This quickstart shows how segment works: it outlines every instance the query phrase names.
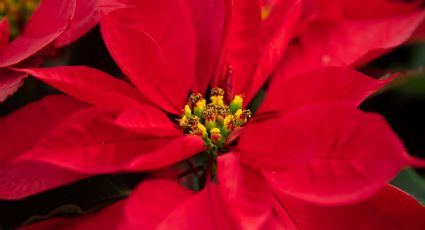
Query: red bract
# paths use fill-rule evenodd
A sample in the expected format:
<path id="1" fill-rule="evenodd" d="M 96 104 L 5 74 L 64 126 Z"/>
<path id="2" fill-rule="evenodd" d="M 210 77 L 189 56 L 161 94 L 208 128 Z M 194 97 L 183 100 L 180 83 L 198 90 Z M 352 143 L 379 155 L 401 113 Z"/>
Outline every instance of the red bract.
<path id="1" fill-rule="evenodd" d="M 42 0 L 39 6 L 34 12 L 29 20 L 26 24 L 22 34 L 9 43 L 9 27 L 6 17 L 0 23 L 0 102 L 5 100 L 8 96 L 12 94 L 22 85 L 23 80 L 28 74 L 13 71 L 10 67 L 18 66 L 21 67 L 36 67 L 42 63 L 43 49 L 54 47 L 58 48 L 66 45 L 72 42 L 90 30 L 100 19 L 101 15 L 122 6 L 115 1 L 81 0 L 71 0 L 67 1 L 55 0 Z"/>
<path id="2" fill-rule="evenodd" d="M 291 75 L 323 66 L 350 66 L 357 67 L 387 52 L 391 49 L 407 41 L 424 19 L 425 12 L 419 8 L 422 1 L 390 1 L 386 0 L 360 1 L 334 0 L 329 1 L 315 0 L 305 0 L 303 6 L 303 12 L 298 21 L 296 34 L 291 43 L 285 57 L 281 62 L 278 71 L 285 75 Z"/>
<path id="3" fill-rule="evenodd" d="M 55 227 L 83 229 L 106 223 L 108 228 L 139 229 L 144 227 L 175 228 L 222 228 L 226 229 L 251 228 L 310 228 L 316 225 L 320 228 L 342 228 L 345 222 L 357 226 L 352 214 L 360 215 L 372 205 L 377 208 L 360 217 L 368 228 L 392 221 L 402 226 L 416 228 L 424 218 L 411 219 L 395 212 L 399 207 L 423 217 L 424 209 L 408 196 L 385 184 L 404 166 L 424 164 L 407 155 L 403 145 L 380 116 L 362 112 L 355 107 L 368 96 L 382 87 L 391 80 L 375 80 L 350 69 L 339 67 L 328 67 L 295 75 L 286 76 L 274 75 L 284 80 L 271 82 L 270 89 L 280 89 L 268 93 L 262 107 L 240 132 L 239 143 L 228 152 L 218 157 L 218 185 L 210 181 L 201 192 L 195 194 L 173 183 L 164 181 L 144 181 L 128 200 L 112 206 L 92 217 L 85 217 L 71 225 L 56 220 L 38 225 L 45 228 L 52 223 Z M 183 134 L 166 116 L 170 114 L 178 115 L 191 90 L 205 91 L 209 83 L 224 86 L 234 95 L 245 92 L 248 98 L 252 98 L 274 70 L 295 30 L 295 20 L 301 16 L 301 0 L 279 5 L 285 16 L 272 12 L 268 20 L 261 22 L 259 1 L 235 1 L 234 8 L 227 8 L 232 4 L 197 4 L 193 1 L 129 1 L 128 8 L 115 11 L 101 21 L 102 32 L 108 49 L 125 74 L 136 87 L 96 70 L 85 67 L 63 67 L 39 69 L 20 69 L 91 105 L 71 114 L 45 132 L 41 138 L 30 142 L 28 148 L 9 153 L 15 164 L 37 165 L 41 163 L 79 173 L 69 177 L 76 179 L 82 175 L 126 171 L 141 171 L 162 168 L 206 150 L 203 140 L 197 136 Z M 218 17 L 219 25 L 206 19 L 199 24 L 199 12 L 208 12 Z M 0 191 L 10 198 L 23 196 L 38 192 L 13 193 L 6 187 L 1 187 Z M 61 179 L 53 175 L 48 178 L 49 186 L 41 187 L 38 191 L 48 189 Z M 224 39 L 211 40 L 210 33 L 223 30 Z M 326 218 L 340 212 L 343 218 L 332 223 Z M 382 200 L 398 199 L 397 206 L 390 206 Z M 13 137 L 19 134 L 11 128 L 4 135 Z M 4 149 L 12 149 L 13 142 L 6 142 Z M 208 68 L 208 63 L 217 64 L 217 68 Z M 15 114 L 7 119 L 16 122 Z"/>
<path id="4" fill-rule="evenodd" d="M 313 204 L 287 196 L 278 198 L 268 189 L 261 176 L 248 168 L 242 169 L 238 161 L 231 154 L 219 158 L 220 176 L 221 182 L 217 185 L 211 183 L 202 192 L 195 194 L 172 182 L 160 180 L 149 180 L 142 182 L 129 198 L 108 207 L 96 214 L 78 218 L 60 218 L 31 225 L 23 229 L 91 229 L 96 226 L 106 226 L 106 229 L 138 229 L 143 228 L 154 229 L 244 229 L 248 228 L 257 229 L 375 229 L 383 227 L 390 229 L 421 229 L 424 223 L 425 209 L 415 200 L 405 193 L 391 186 L 387 185 L 376 194 L 367 200 L 350 205 L 336 206 L 322 206 Z"/>
<path id="5" fill-rule="evenodd" d="M 217 67 L 195 76 L 196 71 L 202 72 L 207 71 L 204 67 L 215 61 L 219 63 L 222 39 L 214 39 L 212 47 L 208 39 L 217 31 L 222 31 L 225 23 L 225 4 L 198 4 L 194 1 L 189 1 L 183 4 L 179 1 L 127 1 L 128 8 L 112 13 L 102 21 L 102 32 L 109 50 L 126 75 L 141 92 L 124 82 L 113 78 L 102 72 L 84 67 L 62 67 L 47 69 L 28 69 L 27 72 L 80 99 L 97 107 L 71 116 L 49 132 L 43 133 L 43 138 L 25 153 L 14 153 L 16 158 L 33 159 L 83 173 L 103 173 L 127 170 L 142 170 L 153 169 L 177 162 L 205 149 L 202 139 L 196 137 L 183 135 L 165 115 L 161 115 L 161 109 L 176 114 L 182 109 L 190 90 L 204 88 L 217 73 Z M 13 193 L 6 185 L 2 190 L 5 198 L 19 198 L 51 187 L 40 187 L 30 193 Z M 207 29 L 195 19 L 199 18 L 198 12 L 212 12 L 218 17 L 213 21 L 206 20 Z M 238 13 L 244 15 L 243 7 L 240 7 Z M 4 135 L 16 136 L 20 133 L 8 133 Z M 170 147 L 179 149 L 167 153 Z M 215 20 L 222 20 L 223 24 L 216 24 Z M 234 25 L 232 31 L 237 31 L 238 26 Z M 165 157 L 159 156 L 161 152 Z"/>
<path id="6" fill-rule="evenodd" d="M 3 150 L 0 158 L 1 176 L 0 180 L 2 184 L 0 192 L 0 196 L 4 199 L 20 198 L 29 194 L 37 193 L 45 190 L 68 182 L 87 177 L 87 175 L 72 172 L 52 165 L 42 164 L 35 164 L 31 162 L 12 164 L 12 161 L 27 151 L 55 126 L 68 116 L 88 106 L 71 98 L 63 96 L 51 96 L 40 101 L 29 105 L 10 116 L 3 117 L 0 121 L 0 126 L 2 127 L 0 147 Z M 54 178 L 50 177 L 55 174 Z"/>
<path id="7" fill-rule="evenodd" d="M 303 6 L 303 11 L 297 22 L 296 31 L 285 56 L 280 62 L 273 80 L 277 82 L 271 86 L 270 91 L 281 91 L 277 86 L 287 76 L 291 76 L 323 66 L 345 66 L 358 67 L 366 63 L 411 39 L 418 39 L 422 37 L 420 24 L 424 21 L 425 13 L 420 7 L 422 1 L 389 1 L 385 0 L 359 1 L 334 0 L 330 1 L 314 0 L 305 0 Z M 275 8 L 277 8 L 286 1 L 277 1 Z"/>

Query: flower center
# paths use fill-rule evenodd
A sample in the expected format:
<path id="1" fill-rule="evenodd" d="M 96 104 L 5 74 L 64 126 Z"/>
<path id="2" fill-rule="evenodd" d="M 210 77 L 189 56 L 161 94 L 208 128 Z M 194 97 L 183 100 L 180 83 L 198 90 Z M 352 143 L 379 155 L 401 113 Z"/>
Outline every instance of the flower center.
<path id="1" fill-rule="evenodd" d="M 199 93 L 193 93 L 191 94 L 179 120 L 179 124 L 183 132 L 188 134 L 201 136 L 208 148 L 204 153 L 205 158 L 204 163 L 208 172 L 210 172 L 210 176 L 214 181 L 216 178 L 216 161 L 219 153 L 225 153 L 228 139 L 230 139 L 232 132 L 246 124 L 251 117 L 251 111 L 249 110 L 243 109 L 243 97 L 239 95 L 234 96 L 230 103 L 226 105 L 224 97 L 225 93 L 223 89 L 217 87 L 211 90 L 211 95 L 208 101 Z"/>
<path id="2" fill-rule="evenodd" d="M 220 88 L 212 88 L 209 102 L 199 93 L 192 93 L 187 103 L 179 120 L 179 124 L 184 133 L 201 136 L 211 152 L 225 152 L 224 148 L 227 140 L 231 133 L 236 129 L 244 125 L 251 116 L 251 111 L 243 109 L 243 99 L 241 95 L 236 95 L 231 102 L 227 105 L 224 100 L 225 91 Z"/>
<path id="3" fill-rule="evenodd" d="M 32 13 L 37 7 L 40 0 L 0 0 L 0 21 L 3 17 L 7 17 L 9 24 L 10 35 L 12 39 L 17 36 L 21 32 L 24 27 L 25 22 L 28 20 Z"/>

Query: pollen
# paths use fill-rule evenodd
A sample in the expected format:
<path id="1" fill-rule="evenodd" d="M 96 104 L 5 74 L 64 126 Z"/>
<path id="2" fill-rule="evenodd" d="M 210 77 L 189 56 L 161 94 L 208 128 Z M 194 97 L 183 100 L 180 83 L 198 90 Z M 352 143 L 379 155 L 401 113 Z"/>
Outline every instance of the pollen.
<path id="1" fill-rule="evenodd" d="M 193 116 L 188 116 L 187 119 L 187 125 L 188 127 L 192 127 L 196 126 L 199 122 L 200 118 L 199 120 L 199 117 L 195 116 L 191 115 Z"/>
<path id="2" fill-rule="evenodd" d="M 203 99 L 203 98 L 202 94 L 198 93 L 192 93 L 189 98 L 188 102 L 187 106 L 188 104 L 188 106 L 193 108 L 193 107 L 199 100 Z"/>
<path id="3" fill-rule="evenodd" d="M 272 6 L 271 5 L 267 5 L 263 7 L 262 6 L 261 13 L 261 18 L 263 21 L 267 19 L 269 17 L 272 10 Z"/>
<path id="4" fill-rule="evenodd" d="M 182 114 L 179 120 L 179 124 L 184 133 L 202 137 L 207 146 L 215 151 L 221 151 L 224 149 L 227 137 L 237 128 L 241 127 L 248 122 L 251 117 L 251 111 L 249 110 L 243 109 L 243 97 L 239 95 L 234 96 L 233 100 L 227 105 L 224 99 L 225 97 L 225 91 L 221 88 L 212 88 L 209 101 L 207 101 L 201 93 L 192 93 L 189 98 L 187 103 L 182 111 Z"/>
<path id="5" fill-rule="evenodd" d="M 211 138 L 212 143 L 216 144 L 220 144 L 221 140 L 221 132 L 219 128 L 214 128 L 210 130 Z"/>
<path id="6" fill-rule="evenodd" d="M 211 95 L 214 96 L 224 96 L 225 92 L 222 88 L 216 87 L 211 90 Z"/>
<path id="7" fill-rule="evenodd" d="M 240 95 L 236 95 L 230 103 L 229 107 L 232 113 L 234 113 L 238 111 L 238 110 L 242 108 L 243 102 L 243 97 Z"/>
<path id="8" fill-rule="evenodd" d="M 190 109 L 189 105 L 185 105 L 184 110 L 184 112 L 185 116 L 189 116 L 192 115 L 191 109 Z"/>

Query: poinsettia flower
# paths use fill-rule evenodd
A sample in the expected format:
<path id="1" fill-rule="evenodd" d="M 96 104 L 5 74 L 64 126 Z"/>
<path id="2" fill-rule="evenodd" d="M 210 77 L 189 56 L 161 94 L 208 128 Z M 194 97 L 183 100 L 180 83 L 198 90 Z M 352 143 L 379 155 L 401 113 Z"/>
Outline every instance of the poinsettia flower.
<path id="1" fill-rule="evenodd" d="M 113 208 L 107 210 L 116 214 L 122 220 L 113 222 L 118 229 L 136 229 L 142 226 L 150 226 L 165 229 L 171 226 L 177 229 L 196 229 L 201 227 L 207 229 L 342 229 L 376 229 L 376 227 L 383 227 L 407 229 L 420 229 L 423 225 L 423 217 L 425 213 L 425 208 L 411 197 L 395 188 L 387 185 L 374 196 L 364 201 L 349 205 L 335 206 L 323 206 L 296 199 L 290 196 L 282 197 L 277 197 L 268 188 L 261 176 L 248 168 L 241 168 L 237 159 L 230 154 L 219 158 L 219 166 L 231 166 L 226 168 L 222 167 L 219 173 L 222 182 L 218 185 L 212 184 L 196 195 L 192 195 L 188 192 L 184 193 L 175 185 L 173 190 L 166 182 L 158 181 L 149 181 L 142 183 L 130 198 L 126 200 L 123 209 Z M 148 214 L 148 210 L 158 207 L 159 199 L 155 199 L 152 194 L 159 194 L 161 191 L 162 198 L 168 202 L 160 206 L 160 211 Z M 100 222 L 100 219 L 95 216 L 89 219 L 93 222 Z M 77 223 L 83 224 L 88 221 L 77 221 Z"/>
<path id="2" fill-rule="evenodd" d="M 220 63 L 222 38 L 214 39 L 216 30 L 224 34 L 223 26 L 228 19 L 224 13 L 227 9 L 225 4 L 218 1 L 210 5 L 200 4 L 195 1 L 189 1 L 184 4 L 178 1 L 157 2 L 153 3 L 137 1 L 127 1 L 128 8 L 112 13 L 102 20 L 102 31 L 111 53 L 124 72 L 138 88 L 140 92 L 125 82 L 117 80 L 100 71 L 83 67 L 63 67 L 47 69 L 29 69 L 25 71 L 80 99 L 98 107 L 112 107 L 116 108 L 105 112 L 98 110 L 92 111 L 77 118 L 71 118 L 50 132 L 44 134 L 42 140 L 27 153 L 14 154 L 17 158 L 24 154 L 27 159 L 35 157 L 40 161 L 47 160 L 50 164 L 87 174 L 107 173 L 128 170 L 147 170 L 170 164 L 189 157 L 205 148 L 201 138 L 186 137 L 181 133 L 162 111 L 179 115 L 184 106 L 190 89 L 205 89 L 219 70 L 210 67 L 210 63 Z M 3 196 L 10 199 L 29 195 L 36 192 L 15 194 L 5 186 Z M 133 136 L 127 140 L 123 135 L 139 135 L 154 136 L 141 142 Z M 181 145 L 175 152 L 167 153 L 167 143 L 169 148 Z M 125 134 L 115 131 L 121 127 L 127 129 L 129 134 Z M 118 128 L 105 121 L 115 120 L 120 124 Z M 108 117 L 97 119 L 94 113 Z M 213 17 L 200 18 L 204 14 L 211 14 Z M 186 151 L 184 146 L 192 145 L 192 149 Z M 103 130 L 93 129 L 98 126 L 103 126 Z M 242 6 L 240 15 L 245 13 Z M 18 133 L 8 133 L 10 137 Z M 38 191 L 46 189 L 40 187 Z M 174 35 L 168 36 L 171 31 Z"/>
<path id="3" fill-rule="evenodd" d="M 258 89 L 267 79 L 271 72 L 275 73 L 273 80 L 280 81 L 286 76 L 294 75 L 323 66 L 346 66 L 357 67 L 366 63 L 411 39 L 419 36 L 421 27 L 420 23 L 424 21 L 425 12 L 421 7 L 421 1 L 390 1 L 386 0 L 356 1 L 334 0 L 336 1 L 294 0 L 289 1 L 275 0 L 273 1 L 259 1 L 255 3 L 248 1 L 241 3 L 235 2 L 236 8 L 232 16 L 233 20 L 228 23 L 230 30 L 228 35 L 225 39 L 223 48 L 227 53 L 227 61 L 231 63 L 232 77 L 227 79 L 235 93 L 244 93 L 249 101 Z M 253 84 L 246 84 L 244 79 L 248 76 Z M 258 2 L 262 2 L 262 10 L 258 8 Z M 263 23 L 258 15 L 263 13 Z M 219 81 L 217 77 L 214 81 L 216 85 Z M 370 9 L 380 8 L 379 12 Z M 249 13 L 250 17 L 242 17 Z"/>
<path id="4" fill-rule="evenodd" d="M 386 53 L 392 49 L 410 40 L 417 40 L 421 38 L 421 29 L 424 22 L 425 12 L 421 7 L 422 1 L 392 1 L 384 0 L 356 1 L 334 0 L 330 1 L 314 0 L 304 0 L 302 5 L 303 7 L 301 15 L 297 20 L 296 31 L 289 45 L 286 53 L 275 70 L 273 81 L 277 81 L 269 89 L 270 96 L 282 89 L 278 87 L 286 76 L 291 76 L 323 66 L 343 66 L 358 67 Z M 278 9 L 285 1 L 276 1 L 273 7 Z M 270 14 L 273 14 L 273 8 Z"/>
<path id="5" fill-rule="evenodd" d="M 394 166 L 396 161 L 378 157 L 376 151 L 387 154 L 379 148 L 400 148 L 400 143 L 385 142 L 373 147 L 361 146 L 357 143 L 347 144 L 344 148 L 344 142 L 350 139 L 368 140 L 372 143 L 383 140 L 390 140 L 392 135 L 382 122 L 381 118 L 367 114 L 358 117 L 352 113 L 361 113 L 345 103 L 325 103 L 328 108 L 324 111 L 329 117 L 325 118 L 319 114 L 319 120 L 327 122 L 318 124 L 309 121 L 324 104 L 315 102 L 312 95 L 313 102 L 301 110 L 296 109 L 296 115 L 288 115 L 291 122 L 281 122 L 297 127 L 292 121 L 295 117 L 305 124 L 325 127 L 320 129 L 332 135 L 324 135 L 325 142 L 315 150 L 325 151 L 328 156 L 318 155 L 306 165 L 296 164 L 282 172 L 269 171 L 278 169 L 279 163 L 263 164 L 264 146 L 253 161 L 252 154 L 256 144 L 251 135 L 267 138 L 271 129 L 282 136 L 283 131 L 294 134 L 289 127 L 282 129 L 275 127 L 266 129 L 262 135 L 257 133 L 260 129 L 259 124 L 248 125 L 238 145 L 233 153 L 224 154 L 218 158 L 218 184 L 210 182 L 200 193 L 195 193 L 169 181 L 149 180 L 142 182 L 129 198 L 119 202 L 95 214 L 75 219 L 59 218 L 28 226 L 24 229 L 88 229 L 94 226 L 103 226 L 107 229 L 129 229 L 152 228 L 167 229 L 171 227 L 175 229 L 243 229 L 249 228 L 258 229 L 339 229 L 343 228 L 358 229 L 374 229 L 378 227 L 409 229 L 422 229 L 425 208 L 408 195 L 389 185 L 382 184 L 373 195 L 361 200 L 354 198 L 355 202 L 342 193 L 336 196 L 338 204 L 329 200 L 328 192 L 333 189 L 351 193 L 352 187 L 361 186 L 361 180 L 374 180 L 383 175 L 376 175 L 382 168 L 377 167 L 375 173 L 363 173 L 370 168 L 388 164 Z M 278 151 L 283 155 L 289 150 L 295 154 L 302 151 L 294 151 L 296 138 L 292 137 L 285 144 L 284 140 L 276 137 L 270 142 L 259 139 L 263 143 L 278 146 L 278 149 L 270 147 L 271 151 Z M 295 182 L 306 188 L 309 196 L 313 197 L 317 189 L 322 190 L 317 193 L 324 197 L 315 197 L 314 203 L 294 194 L 290 191 Z M 274 175 L 287 174 L 290 186 L 281 191 L 275 187 L 276 181 Z M 333 124 L 340 113 L 350 109 L 345 120 L 349 123 L 353 115 L 358 118 L 350 124 L 339 123 Z M 345 136 L 340 136 L 340 132 L 336 131 L 340 125 L 351 127 L 352 131 Z M 345 154 L 350 147 L 354 149 L 350 154 Z M 378 136 L 371 134 L 379 128 Z M 363 131 L 366 126 L 374 131 Z M 356 154 L 365 154 L 364 160 Z M 280 122 L 269 121 L 275 126 Z M 315 137 L 322 137 L 316 133 L 311 133 Z M 310 111 L 301 116 L 306 108 Z M 359 137 L 369 135 L 369 139 Z M 359 172 L 362 176 L 354 177 Z M 280 141 L 277 145 L 273 140 Z M 356 80 L 360 76 L 353 76 Z"/>
<path id="6" fill-rule="evenodd" d="M 394 187 L 387 185 L 375 195 L 368 199 L 359 203 L 339 206 L 323 206 L 310 203 L 287 196 L 278 198 L 268 190 L 260 175 L 247 168 L 243 169 L 235 156 L 227 155 L 219 157 L 219 185 L 211 184 L 205 189 L 197 194 L 173 182 L 162 180 L 147 180 L 142 182 L 133 192 L 130 197 L 114 204 L 97 213 L 75 218 L 57 218 L 27 226 L 22 229 L 90 229 L 101 226 L 105 229 L 138 229 L 142 228 L 153 229 L 247 229 L 359 229 L 375 229 L 384 227 L 390 229 L 422 229 L 424 222 L 425 208 L 417 202 L 414 198 Z M 244 210 L 247 215 L 240 217 L 234 215 L 235 206 Z"/>
<path id="7" fill-rule="evenodd" d="M 363 204 L 382 198 L 377 193 L 384 187 L 386 182 L 395 175 L 400 168 L 415 161 L 406 155 L 403 146 L 382 118 L 372 114 L 362 113 L 354 107 L 367 96 L 390 81 L 376 80 L 347 69 L 333 67 L 315 71 L 288 79 L 284 93 L 273 102 L 280 110 L 279 114 L 270 115 L 267 113 L 247 124 L 241 134 L 238 145 L 229 153 L 224 154 L 218 161 L 218 185 L 211 183 L 199 194 L 174 208 L 165 207 L 157 212 L 161 215 L 155 219 L 145 217 L 146 213 L 152 211 L 137 203 L 137 199 L 145 199 L 145 196 L 130 198 L 123 213 L 116 213 L 110 220 L 116 220 L 118 224 L 123 224 L 125 229 L 159 225 L 164 227 L 175 226 L 176 222 L 184 228 L 191 228 L 187 224 L 198 226 L 191 221 L 198 218 L 200 224 L 212 223 L 206 226 L 222 226 L 241 228 L 245 226 L 297 226 L 292 222 L 301 220 L 289 218 L 292 214 L 281 208 L 280 202 L 296 200 L 301 204 L 308 204 L 314 208 L 328 210 L 330 205 L 344 206 L 348 213 L 362 209 Z M 128 128 L 145 132 L 159 131 L 150 125 L 148 129 L 138 117 L 140 112 L 124 113 L 118 120 Z M 418 226 L 416 222 L 409 222 L 405 219 L 396 215 L 384 217 L 387 207 L 383 206 L 368 219 L 368 224 L 383 221 L 398 221 L 404 225 Z M 408 204 L 409 210 L 423 212 L 422 207 L 400 193 L 399 199 Z M 103 221 L 103 217 L 95 218 L 73 223 L 79 228 Z M 332 82 L 340 87 L 335 91 L 328 90 Z M 136 167 L 145 166 L 142 155 Z M 337 222 L 334 226 L 340 226 L 344 223 Z M 147 189 L 147 193 L 158 194 Z M 60 226 L 64 223 L 53 221 Z M 209 215 L 216 216 L 211 221 Z M 143 111 L 142 116 L 148 115 Z M 321 83 L 324 79 L 327 84 Z"/>
<path id="8" fill-rule="evenodd" d="M 376 115 L 363 113 L 355 108 L 364 98 L 387 83 L 344 68 L 326 68 L 287 78 L 280 86 L 284 90 L 267 97 L 264 104 L 273 109 L 260 109 L 248 123 L 245 119 L 250 116 L 243 110 L 243 99 L 238 93 L 245 88 L 250 98 L 273 70 L 269 61 L 254 62 L 251 55 L 246 55 L 258 38 L 242 40 L 246 24 L 241 23 L 254 11 L 261 17 L 258 1 L 235 3 L 228 33 L 220 52 L 211 52 L 219 64 L 208 79 L 224 86 L 223 79 L 230 79 L 228 86 L 232 101 L 225 99 L 224 91 L 216 88 L 212 93 L 213 114 L 219 116 L 218 107 L 230 103 L 222 123 L 207 119 L 211 114 L 201 104 L 207 102 L 197 94 L 190 98 L 189 103 L 185 106 L 190 90 L 202 88 L 195 74 L 198 64 L 194 60 L 207 60 L 199 57 L 197 35 L 206 30 L 195 30 L 190 6 L 197 4 L 183 5 L 181 1 L 131 2 L 135 7 L 114 12 L 102 21 L 102 31 L 109 50 L 123 71 L 138 89 L 97 70 L 84 67 L 63 67 L 40 69 L 20 69 L 93 106 L 73 115 L 56 126 L 26 152 L 20 153 L 16 162 L 39 162 L 85 174 L 93 174 L 126 171 L 140 171 L 160 168 L 190 157 L 202 151 L 217 162 L 218 184 L 208 183 L 205 189 L 177 209 L 172 205 L 182 203 L 176 200 L 168 208 L 177 212 L 171 215 L 167 210 L 157 209 L 158 213 L 167 218 L 164 227 L 179 220 L 183 225 L 190 223 L 187 219 L 180 219 L 185 213 L 190 218 L 218 216 L 210 224 L 233 224 L 241 227 L 245 224 L 252 226 L 292 226 L 290 215 L 278 202 L 284 201 L 286 196 L 315 205 L 349 205 L 360 202 L 366 202 L 377 194 L 403 166 L 421 164 L 407 155 L 401 143 L 382 118 Z M 136 214 L 151 212 L 135 205 L 128 214 L 130 224 L 140 227 Z M 265 54 L 258 55 L 276 63 L 279 58 L 268 47 L 270 39 L 265 39 Z M 170 121 L 166 113 L 180 114 L 185 109 L 178 126 Z M 240 133 L 237 147 L 232 147 L 225 139 Z M 243 76 L 243 65 L 254 67 Z M 181 197 L 190 197 L 191 193 L 183 192 Z M 299 9 L 295 3 L 288 9 Z M 192 116 L 195 125 L 186 120 Z M 216 203 L 221 208 L 214 212 Z M 211 174 L 215 171 L 210 164 Z M 120 203 L 113 207 L 122 207 Z"/>
<path id="9" fill-rule="evenodd" d="M 8 43 L 10 30 L 7 17 L 1 18 L 0 25 L 0 102 L 5 100 L 9 96 L 15 92 L 23 83 L 24 78 L 27 76 L 25 73 L 12 71 L 9 67 L 17 66 L 24 67 L 36 67 L 42 63 L 43 49 L 50 47 L 61 47 L 66 45 L 77 39 L 94 27 L 102 15 L 123 5 L 115 1 L 81 0 L 57 1 L 59 0 L 42 0 L 37 8 L 31 16 L 21 34 Z M 16 5 L 23 4 L 27 4 L 27 2 L 6 1 L 4 4 L 12 4 Z M 39 1 L 31 1 L 28 7 L 32 7 Z M 5 12 L 7 16 L 8 12 Z"/>
<path id="10" fill-rule="evenodd" d="M 93 227 L 104 226 L 104 229 L 138 229 L 142 226 L 152 228 L 166 229 L 171 227 L 175 229 L 215 229 L 231 227 L 236 230 L 238 226 L 232 226 L 228 219 L 223 218 L 228 209 L 221 209 L 215 210 L 215 216 L 210 216 L 211 212 L 214 212 L 214 208 L 222 208 L 216 203 L 206 203 L 207 192 L 195 195 L 191 192 L 172 182 L 159 180 L 149 180 L 141 183 L 129 199 L 121 201 L 102 210 L 98 213 L 78 218 L 60 218 L 47 221 L 28 226 L 22 229 L 45 229 L 49 228 L 62 229 L 92 229 Z M 263 227 L 284 229 L 378 229 L 383 227 L 390 229 L 421 229 L 424 223 L 423 218 L 425 210 L 414 198 L 394 187 L 387 185 L 377 194 L 365 201 L 352 205 L 331 207 L 327 206 L 318 206 L 310 203 L 306 203 L 289 197 L 281 204 L 274 204 L 274 207 L 280 207 L 277 214 L 285 217 L 287 211 L 292 216 L 286 218 L 286 225 L 269 225 Z M 227 194 L 219 193 L 227 198 Z"/>
<path id="11" fill-rule="evenodd" d="M 140 158 L 146 159 L 147 167 L 155 167 L 180 160 L 168 157 L 170 149 L 182 154 L 201 151 L 203 147 L 203 142 L 193 137 L 185 138 L 182 133 L 176 131 L 171 122 L 156 108 L 149 106 L 138 105 L 139 101 L 143 101 L 143 97 L 133 88 L 113 78 L 100 81 L 112 86 L 108 89 L 104 84 L 100 92 L 107 94 L 110 102 L 121 101 L 122 106 L 126 103 L 133 104 L 136 113 L 141 108 L 143 112 L 148 112 L 144 118 L 152 123 L 146 123 L 145 130 L 155 131 L 152 136 L 141 133 L 136 133 L 113 124 L 114 120 L 122 114 L 120 107 L 114 107 L 107 109 L 99 109 L 70 99 L 54 100 L 49 98 L 32 104 L 16 112 L 1 119 L 2 133 L 2 140 L 1 146 L 4 151 L 0 158 L 1 168 L 1 177 L 0 196 L 4 199 L 18 199 L 92 175 L 93 173 L 67 169 L 58 165 L 26 161 L 16 162 L 16 159 L 25 154 L 39 153 L 43 155 L 47 154 L 62 153 L 65 158 L 73 155 L 83 157 L 93 157 L 88 161 L 99 166 L 92 169 L 98 173 L 122 171 L 133 160 Z M 109 100 L 94 94 L 99 102 L 107 104 Z M 63 106 L 76 109 L 70 111 L 59 109 Z M 27 134 L 24 139 L 20 138 L 23 133 Z M 58 114 L 54 108 L 62 112 Z M 77 108 L 74 104 L 81 105 Z M 191 145 L 191 150 L 186 146 Z M 91 167 L 89 163 L 85 166 Z"/>

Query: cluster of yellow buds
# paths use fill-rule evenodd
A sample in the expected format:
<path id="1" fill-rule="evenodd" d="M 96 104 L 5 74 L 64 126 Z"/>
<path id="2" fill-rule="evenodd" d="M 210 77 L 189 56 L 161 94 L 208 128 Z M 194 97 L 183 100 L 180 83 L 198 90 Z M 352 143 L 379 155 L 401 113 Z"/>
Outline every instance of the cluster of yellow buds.
<path id="1" fill-rule="evenodd" d="M 23 28 L 25 23 L 29 18 L 38 5 L 40 0 L 0 0 L 0 21 L 3 17 L 7 17 L 9 24 L 10 35 L 12 38 L 17 36 L 21 32 Z"/>
<path id="2" fill-rule="evenodd" d="M 250 110 L 243 109 L 243 97 L 239 95 L 234 96 L 233 100 L 227 105 L 224 100 L 225 91 L 220 88 L 213 88 L 211 92 L 209 104 L 202 94 L 198 93 L 193 93 L 189 98 L 188 102 L 185 106 L 182 116 L 179 120 L 179 124 L 185 134 L 186 133 L 201 136 L 207 144 L 216 146 L 219 150 L 222 148 L 227 138 L 233 130 L 244 125 L 248 121 L 251 116 Z"/>

